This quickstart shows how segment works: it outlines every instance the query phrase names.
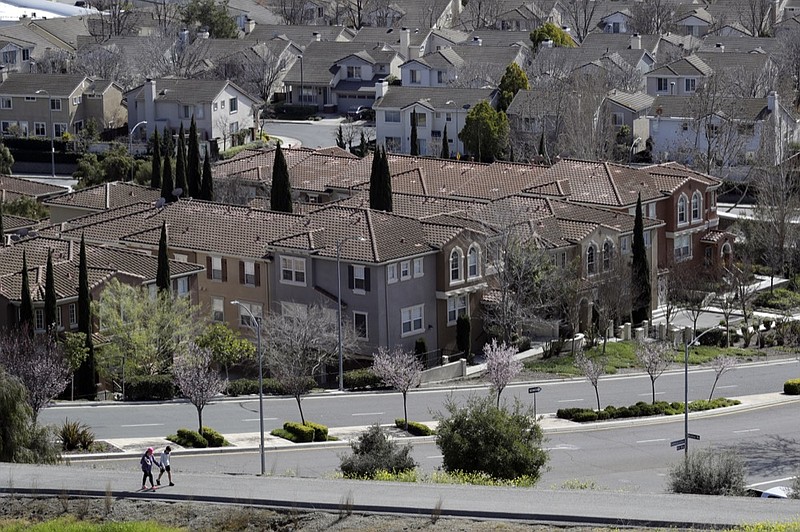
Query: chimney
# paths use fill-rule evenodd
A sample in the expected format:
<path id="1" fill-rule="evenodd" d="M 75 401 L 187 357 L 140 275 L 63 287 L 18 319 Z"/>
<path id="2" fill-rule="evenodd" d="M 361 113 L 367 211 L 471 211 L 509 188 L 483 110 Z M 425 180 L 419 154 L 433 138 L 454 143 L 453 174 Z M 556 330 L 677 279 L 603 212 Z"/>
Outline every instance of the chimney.
<path id="1" fill-rule="evenodd" d="M 106 181 L 105 186 L 105 209 L 110 209 L 111 207 L 110 203 L 111 187 L 111 183 Z"/>
<path id="2" fill-rule="evenodd" d="M 724 53 L 725 49 L 724 45 L 721 43 L 716 43 L 715 45 L 716 51 L 721 52 L 719 53 Z"/>
<path id="3" fill-rule="evenodd" d="M 210 35 L 208 30 L 206 28 L 202 28 L 197 34 L 197 37 L 201 39 L 208 39 Z"/>
<path id="4" fill-rule="evenodd" d="M 640 50 L 642 47 L 642 39 L 640 34 L 638 33 L 634 33 L 636 34 L 633 34 L 630 40 L 630 48 L 633 50 Z"/>
<path id="5" fill-rule="evenodd" d="M 314 41 L 319 42 L 321 41 L 321 36 L 320 32 L 313 32 Z"/>
<path id="6" fill-rule="evenodd" d="M 156 127 L 155 114 L 156 84 L 155 79 L 147 78 L 145 82 L 143 91 L 144 105 L 144 118 L 147 122 L 146 126 L 148 137 L 152 134 Z M 139 118 L 137 114 L 136 121 Z"/>
<path id="7" fill-rule="evenodd" d="M 400 33 L 400 52 L 406 60 L 409 58 L 410 40 L 410 29 L 403 27 Z"/>
<path id="8" fill-rule="evenodd" d="M 380 79 L 375 85 L 375 99 L 377 100 L 385 96 L 388 91 L 388 82 L 384 79 Z"/>
<path id="9" fill-rule="evenodd" d="M 543 48 L 553 48 L 553 41 L 549 39 L 540 43 L 540 47 Z"/>
<path id="10" fill-rule="evenodd" d="M 249 35 L 249 34 L 253 32 L 256 26 L 256 22 L 248 17 L 245 22 L 245 33 Z"/>
<path id="11" fill-rule="evenodd" d="M 474 36 L 472 39 L 471 45 L 472 44 L 478 46 L 482 46 L 482 39 L 478 36 Z"/>
<path id="12" fill-rule="evenodd" d="M 775 112 L 777 109 L 778 101 L 778 97 L 776 91 L 770 91 L 767 97 L 767 109 L 771 112 Z"/>

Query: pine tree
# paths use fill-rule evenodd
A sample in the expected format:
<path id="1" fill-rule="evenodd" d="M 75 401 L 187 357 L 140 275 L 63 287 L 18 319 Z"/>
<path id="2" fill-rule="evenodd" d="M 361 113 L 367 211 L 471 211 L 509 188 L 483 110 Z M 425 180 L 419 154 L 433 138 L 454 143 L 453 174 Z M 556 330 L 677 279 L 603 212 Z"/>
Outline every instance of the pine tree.
<path id="1" fill-rule="evenodd" d="M 443 130 L 441 151 L 440 158 L 445 159 L 449 159 L 450 154 L 449 151 L 449 142 L 447 132 L 447 126 L 446 123 Z"/>
<path id="2" fill-rule="evenodd" d="M 29 333 L 32 335 L 34 327 L 34 310 L 31 296 L 27 262 L 26 251 L 23 249 L 22 279 L 21 294 L 20 316 L 19 327 L 27 327 Z"/>
<path id="3" fill-rule="evenodd" d="M 291 186 L 287 164 L 279 143 L 275 151 L 272 176 L 272 181 L 270 197 L 270 206 L 271 210 L 275 211 L 291 213 L 292 209 Z"/>
<path id="4" fill-rule="evenodd" d="M 162 172 L 161 155 L 161 143 L 159 139 L 159 135 L 157 130 L 155 130 L 152 137 L 153 154 L 151 162 L 151 188 L 157 189 L 161 187 L 161 176 Z"/>
<path id="5" fill-rule="evenodd" d="M 175 184 L 175 188 L 181 190 L 179 197 L 181 196 L 185 197 L 188 193 L 187 189 L 186 172 L 186 155 L 185 136 L 182 122 L 179 129 L 177 147 L 176 164 L 174 180 Z"/>
<path id="6" fill-rule="evenodd" d="M 411 117 L 411 122 L 410 145 L 410 155 L 415 156 L 419 155 L 418 144 L 418 136 L 417 125 L 416 112 L 412 110 Z"/>
<path id="7" fill-rule="evenodd" d="M 74 378 L 76 392 L 78 397 L 94 398 L 96 393 L 95 357 L 92 337 L 93 329 L 91 314 L 91 295 L 89 290 L 88 267 L 84 236 L 82 234 L 79 258 L 78 316 L 78 332 L 84 333 L 86 339 L 85 344 L 89 354 L 75 373 Z"/>
<path id="8" fill-rule="evenodd" d="M 163 175 L 161 193 L 161 197 L 165 199 L 167 203 L 175 201 L 173 193 L 175 187 L 174 185 L 171 160 L 169 153 L 166 153 L 164 157 L 163 168 Z"/>
<path id="9" fill-rule="evenodd" d="M 213 180 L 210 161 L 210 158 L 207 154 L 203 163 L 203 173 L 201 185 L 200 198 L 209 201 L 214 201 Z"/>
<path id="10" fill-rule="evenodd" d="M 344 140 L 342 127 L 343 126 L 339 125 L 336 138 L 336 143 L 338 147 L 342 149 L 346 149 L 346 145 Z"/>
<path id="11" fill-rule="evenodd" d="M 187 174 L 188 196 L 194 198 L 200 198 L 201 178 L 202 180 L 200 163 L 199 142 L 197 128 L 194 115 L 192 115 L 188 138 L 187 169 Z"/>
<path id="12" fill-rule="evenodd" d="M 162 222 L 162 225 L 158 251 L 158 259 L 156 281 L 156 285 L 159 292 L 169 293 L 171 288 L 170 269 L 167 242 L 167 237 L 166 222 Z"/>
<path id="13" fill-rule="evenodd" d="M 49 331 L 56 327 L 57 323 L 57 313 L 58 311 L 52 257 L 52 250 L 49 250 L 46 268 L 45 287 L 45 301 L 44 310 L 45 328 Z"/>
<path id="14" fill-rule="evenodd" d="M 393 211 L 391 180 L 391 175 L 387 155 L 385 149 L 382 150 L 381 165 L 381 185 L 380 192 L 382 196 L 382 204 L 384 208 L 380 209 L 389 212 Z"/>
<path id="15" fill-rule="evenodd" d="M 651 291 L 650 274 L 644 237 L 644 229 L 641 198 L 639 194 L 636 206 L 633 236 L 631 273 L 632 277 L 631 291 L 632 301 L 632 322 L 637 325 L 648 318 L 651 302 Z"/>

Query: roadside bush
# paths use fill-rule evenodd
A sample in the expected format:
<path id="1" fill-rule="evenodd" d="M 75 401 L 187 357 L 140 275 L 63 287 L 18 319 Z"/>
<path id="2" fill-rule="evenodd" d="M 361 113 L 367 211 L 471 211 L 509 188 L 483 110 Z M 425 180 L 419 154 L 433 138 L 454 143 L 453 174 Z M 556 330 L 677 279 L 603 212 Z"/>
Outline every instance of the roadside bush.
<path id="1" fill-rule="evenodd" d="M 800 395 L 800 379 L 795 379 L 791 380 L 785 381 L 783 390 L 786 395 Z"/>
<path id="2" fill-rule="evenodd" d="M 293 441 L 301 443 L 314 441 L 315 430 L 311 427 L 295 422 L 284 422 L 283 429 L 293 435 L 295 439 Z"/>
<path id="3" fill-rule="evenodd" d="M 762 292 L 755 298 L 754 303 L 755 306 L 772 308 L 782 310 L 788 310 L 794 308 L 800 307 L 800 294 L 791 291 L 785 288 L 775 288 L 772 292 L 766 291 Z"/>
<path id="4" fill-rule="evenodd" d="M 698 329 L 696 336 L 703 335 L 698 341 L 700 345 L 707 346 L 721 346 L 723 341 L 727 338 L 725 330 L 717 328 L 710 330 L 704 330 Z"/>
<path id="5" fill-rule="evenodd" d="M 305 426 L 313 429 L 313 441 L 317 442 L 324 441 L 328 441 L 328 427 L 324 425 L 306 421 Z"/>
<path id="6" fill-rule="evenodd" d="M 340 468 L 345 478 L 362 478 L 373 479 L 378 471 L 384 471 L 394 474 L 415 469 L 417 465 L 410 455 L 412 449 L 411 445 L 400 447 L 396 442 L 389 440 L 385 432 L 379 425 L 375 424 L 359 436 L 357 440 L 351 443 L 352 454 L 341 458 Z"/>
<path id="7" fill-rule="evenodd" d="M 273 436 L 285 439 L 289 441 L 297 443 L 295 436 L 291 433 L 287 431 L 282 428 L 276 428 L 269 433 Z"/>
<path id="8" fill-rule="evenodd" d="M 426 425 L 422 423 L 412 421 L 408 421 L 408 432 L 415 436 L 425 436 L 432 435 L 434 431 Z M 405 430 L 405 421 L 403 418 L 395 419 L 395 426 L 400 429 Z"/>
<path id="9" fill-rule="evenodd" d="M 578 411 L 571 420 L 578 422 L 589 422 L 598 420 L 598 415 L 596 411 L 589 409 Z"/>
<path id="10" fill-rule="evenodd" d="M 670 491 L 676 493 L 710 495 L 742 495 L 745 491 L 744 463 L 733 451 L 721 451 L 717 449 L 703 449 L 689 454 L 688 458 L 676 464 L 670 469 L 668 485 Z"/>
<path id="11" fill-rule="evenodd" d="M 443 455 L 443 468 L 447 471 L 461 471 L 467 473 L 481 472 L 498 479 L 512 479 L 524 476 L 530 477 L 534 483 L 539 477 L 548 457 L 541 445 L 543 437 L 541 429 L 535 421 L 532 411 L 516 401 L 512 410 L 497 407 L 493 397 L 470 397 L 463 408 L 450 398 L 445 404 L 446 413 L 437 413 L 435 417 L 438 422 L 436 441 Z"/>
<path id="12" fill-rule="evenodd" d="M 669 403 L 662 401 L 654 403 L 639 402 L 634 405 L 620 407 L 608 406 L 600 412 L 586 408 L 574 408 L 558 409 L 557 418 L 580 422 L 585 422 L 609 419 L 620 419 L 661 415 L 675 415 L 684 413 L 684 403 L 676 402 Z M 696 400 L 689 404 L 689 411 L 701 411 L 737 405 L 740 401 L 723 398 L 717 398 L 710 401 L 706 400 Z"/>
<path id="13" fill-rule="evenodd" d="M 206 439 L 208 446 L 213 448 L 217 447 L 221 447 L 230 445 L 221 434 L 214 430 L 208 427 L 202 427 L 201 436 Z"/>
<path id="14" fill-rule="evenodd" d="M 80 448 L 84 450 L 88 450 L 94 442 L 95 436 L 88 426 L 80 422 L 76 421 L 71 422 L 66 418 L 64 423 L 59 430 L 59 434 L 62 444 L 62 450 L 67 451 L 72 451 Z"/>
<path id="15" fill-rule="evenodd" d="M 194 448 L 205 448 L 209 447 L 208 441 L 199 433 L 189 429 L 182 428 L 177 430 L 177 434 L 169 436 L 166 439 L 183 447 Z"/>
<path id="16" fill-rule="evenodd" d="M 226 391 L 226 394 L 230 396 L 251 395 L 258 393 L 258 379 L 238 379 L 233 381 L 229 381 Z"/>
<path id="17" fill-rule="evenodd" d="M 176 397 L 177 390 L 171 375 L 147 375 L 145 376 L 135 376 L 128 379 L 125 388 L 125 397 L 126 401 L 159 401 L 170 400 Z"/>
<path id="18" fill-rule="evenodd" d="M 358 369 L 345 372 L 343 376 L 343 383 L 345 388 L 351 390 L 361 390 L 369 388 L 384 388 L 382 380 L 373 372 L 371 368 L 365 368 L 363 369 Z"/>

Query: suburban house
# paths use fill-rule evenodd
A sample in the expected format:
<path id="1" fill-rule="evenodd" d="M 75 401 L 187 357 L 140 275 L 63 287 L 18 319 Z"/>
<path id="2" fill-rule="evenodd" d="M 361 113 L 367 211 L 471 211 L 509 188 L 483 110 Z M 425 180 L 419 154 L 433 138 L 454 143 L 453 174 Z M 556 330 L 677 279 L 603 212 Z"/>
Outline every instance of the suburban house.
<path id="1" fill-rule="evenodd" d="M 464 153 L 463 143 L 458 139 L 458 134 L 465 123 L 469 108 L 486 99 L 496 108 L 498 96 L 496 89 L 464 89 L 436 87 L 419 88 L 411 87 L 389 87 L 384 81 L 376 84 L 377 101 L 373 107 L 376 111 L 376 143 L 385 145 L 388 152 L 410 153 L 411 113 L 415 114 L 417 131 L 418 151 L 420 155 L 438 155 L 441 151 L 443 132 L 446 126 L 449 150 L 452 155 Z"/>
<path id="2" fill-rule="evenodd" d="M 123 94 L 127 105 L 129 128 L 140 122 L 147 122 L 139 135 L 148 139 L 157 128 L 160 134 L 165 129 L 177 135 L 181 125 L 188 132 L 193 117 L 196 123 L 199 138 L 202 144 L 215 146 L 221 150 L 256 139 L 258 135 L 258 111 L 263 103 L 257 96 L 249 94 L 232 82 L 223 80 L 147 79 L 143 84 Z"/>
<path id="3" fill-rule="evenodd" d="M 31 53 L 34 47 L 33 43 L 28 43 L 21 41 L 0 37 L 0 65 L 5 72 L 30 72 L 31 68 Z"/>
<path id="4" fill-rule="evenodd" d="M 629 33 L 629 22 L 631 18 L 631 13 L 629 9 L 623 8 L 606 14 L 600 19 L 599 28 L 605 33 L 621 34 Z"/>
<path id="5" fill-rule="evenodd" d="M 692 8 L 690 5 L 686 5 L 683 12 L 675 16 L 675 23 L 678 27 L 680 33 L 697 37 L 701 37 L 708 33 L 714 22 L 712 15 L 703 7 Z"/>
<path id="6" fill-rule="evenodd" d="M 640 142 L 634 147 L 634 151 L 641 151 L 645 146 L 645 142 L 650 136 L 649 128 L 650 124 L 646 116 L 652 105 L 655 98 L 642 92 L 634 93 L 612 90 L 605 99 L 605 109 L 610 115 L 612 125 L 617 128 L 627 126 L 631 130 L 634 140 L 638 138 Z"/>
<path id="7" fill-rule="evenodd" d="M 0 174 L 0 203 L 4 203 L 13 201 L 22 197 L 30 198 L 40 202 L 64 194 L 68 191 L 65 187 L 38 182 L 13 176 Z"/>
<path id="8" fill-rule="evenodd" d="M 3 135 L 27 137 L 60 137 L 65 133 L 76 134 L 92 120 L 100 130 L 123 124 L 125 119 L 121 88 L 112 81 L 90 79 L 82 75 L 62 74 L 7 73 L 3 71 L 0 75 L 0 129 Z"/>

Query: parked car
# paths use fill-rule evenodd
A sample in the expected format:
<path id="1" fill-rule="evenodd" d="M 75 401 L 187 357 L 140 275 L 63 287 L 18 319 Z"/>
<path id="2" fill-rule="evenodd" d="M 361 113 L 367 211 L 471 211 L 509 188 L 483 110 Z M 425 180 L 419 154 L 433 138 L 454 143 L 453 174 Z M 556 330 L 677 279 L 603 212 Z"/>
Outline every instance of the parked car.
<path id="1" fill-rule="evenodd" d="M 354 120 L 370 120 L 374 119 L 375 114 L 373 108 L 366 106 L 359 106 L 355 107 L 348 108 L 348 117 Z"/>

